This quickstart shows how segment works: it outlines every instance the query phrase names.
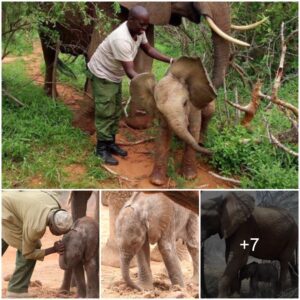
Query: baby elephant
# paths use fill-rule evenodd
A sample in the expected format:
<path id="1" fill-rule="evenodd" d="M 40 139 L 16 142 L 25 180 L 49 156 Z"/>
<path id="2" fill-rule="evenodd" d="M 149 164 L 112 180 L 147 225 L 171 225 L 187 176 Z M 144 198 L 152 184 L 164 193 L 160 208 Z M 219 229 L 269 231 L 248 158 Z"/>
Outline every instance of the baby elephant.
<path id="1" fill-rule="evenodd" d="M 141 193 L 134 193 L 130 200 L 125 203 L 118 216 L 116 222 L 116 230 L 117 242 L 120 250 L 122 275 L 127 285 L 138 290 L 147 289 L 153 289 L 153 281 L 150 266 L 150 249 L 149 244 L 153 244 L 157 243 L 172 284 L 184 285 L 182 272 L 176 252 L 176 240 L 181 238 L 186 243 L 193 262 L 193 269 L 194 269 L 192 281 L 198 285 L 199 248 L 198 250 L 198 216 L 189 210 L 173 202 L 166 196 L 161 193 Z M 130 277 L 129 272 L 130 261 L 137 254 L 139 284 L 134 283 Z"/>
<path id="2" fill-rule="evenodd" d="M 276 267 L 272 264 L 270 263 L 266 263 L 260 264 L 256 262 L 252 262 L 252 263 L 246 265 L 242 267 L 239 274 L 239 278 L 240 284 L 243 279 L 245 279 L 250 278 L 250 282 L 249 287 L 251 297 L 257 297 L 259 292 L 259 285 L 258 287 L 259 282 L 270 283 L 271 283 L 271 291 L 273 295 L 276 291 L 278 279 L 278 271 Z"/>
<path id="3" fill-rule="evenodd" d="M 75 221 L 70 231 L 64 235 L 62 240 L 64 244 L 65 248 L 64 254 L 59 256 L 59 264 L 62 269 L 67 270 L 72 268 L 76 283 L 78 296 L 80 298 L 99 298 L 99 227 L 97 222 L 93 219 L 89 217 L 84 217 Z M 87 280 L 87 287 L 86 285 L 84 273 L 84 269 L 85 269 Z"/>

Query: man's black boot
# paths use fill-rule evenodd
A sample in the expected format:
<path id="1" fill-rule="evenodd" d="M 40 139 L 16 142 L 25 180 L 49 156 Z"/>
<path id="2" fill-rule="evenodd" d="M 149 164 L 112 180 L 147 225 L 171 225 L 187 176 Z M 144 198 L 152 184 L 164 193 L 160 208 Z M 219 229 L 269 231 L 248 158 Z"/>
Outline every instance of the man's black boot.
<path id="1" fill-rule="evenodd" d="M 96 152 L 95 154 L 103 160 L 105 164 L 114 165 L 118 165 L 118 161 L 112 156 L 108 148 L 108 143 L 110 143 L 111 142 L 103 141 L 99 141 L 98 139 L 96 148 Z"/>
<path id="2" fill-rule="evenodd" d="M 127 151 L 124 150 L 119 147 L 115 142 L 115 134 L 113 137 L 113 141 L 109 142 L 108 144 L 108 148 L 111 153 L 117 155 L 124 157 L 126 157 L 128 155 Z"/>

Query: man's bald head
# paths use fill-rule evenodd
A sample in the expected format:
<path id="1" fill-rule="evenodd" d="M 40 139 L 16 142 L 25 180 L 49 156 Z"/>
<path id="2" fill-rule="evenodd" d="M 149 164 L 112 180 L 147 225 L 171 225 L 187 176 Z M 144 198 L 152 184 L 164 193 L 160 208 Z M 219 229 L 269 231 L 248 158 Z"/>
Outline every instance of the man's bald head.
<path id="1" fill-rule="evenodd" d="M 142 6 L 137 5 L 130 9 L 128 17 L 128 27 L 131 34 L 134 37 L 141 34 L 147 30 L 149 23 L 149 14 L 147 10 L 147 9 Z"/>
<path id="2" fill-rule="evenodd" d="M 145 7 L 137 5 L 130 9 L 128 17 L 128 19 L 133 19 L 148 18 L 149 20 L 149 13 L 147 9 Z"/>

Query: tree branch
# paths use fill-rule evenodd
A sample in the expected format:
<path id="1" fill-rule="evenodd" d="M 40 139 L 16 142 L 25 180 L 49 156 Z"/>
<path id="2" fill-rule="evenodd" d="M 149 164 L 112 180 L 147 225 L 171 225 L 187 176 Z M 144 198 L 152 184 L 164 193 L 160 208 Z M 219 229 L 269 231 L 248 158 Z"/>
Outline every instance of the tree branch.
<path id="1" fill-rule="evenodd" d="M 282 48 L 279 66 L 275 77 L 274 84 L 272 89 L 271 100 L 273 103 L 286 108 L 292 111 L 294 115 L 298 118 L 298 108 L 291 104 L 279 99 L 278 96 L 278 91 L 281 84 L 281 80 L 283 75 L 283 70 L 285 58 L 287 47 L 286 42 L 284 38 L 284 22 L 282 22 L 281 27 L 281 34 L 280 32 Z"/>
<path id="2" fill-rule="evenodd" d="M 239 110 L 245 112 L 244 118 L 242 119 L 241 123 L 244 127 L 248 127 L 250 123 L 254 117 L 257 111 L 260 104 L 260 92 L 262 85 L 261 81 L 259 79 L 254 86 L 252 92 L 252 96 L 251 100 L 249 104 L 245 106 L 242 106 L 236 103 L 233 103 L 227 100 L 225 101 L 229 104 Z"/>
<path id="3" fill-rule="evenodd" d="M 25 104 L 23 103 L 14 96 L 10 94 L 7 90 L 3 89 L 2 90 L 3 94 L 15 102 L 20 106 L 25 107 Z"/>

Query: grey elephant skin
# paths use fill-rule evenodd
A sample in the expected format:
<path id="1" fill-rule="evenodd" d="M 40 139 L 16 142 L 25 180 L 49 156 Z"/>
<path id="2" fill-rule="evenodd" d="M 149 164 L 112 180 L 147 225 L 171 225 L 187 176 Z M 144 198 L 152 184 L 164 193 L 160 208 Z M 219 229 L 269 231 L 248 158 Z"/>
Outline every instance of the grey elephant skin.
<path id="1" fill-rule="evenodd" d="M 260 293 L 259 284 L 260 282 L 267 283 L 271 284 L 271 289 L 274 297 L 277 288 L 277 284 L 279 277 L 278 270 L 273 264 L 269 263 L 261 263 L 253 262 L 246 265 L 241 268 L 239 275 L 239 281 L 240 281 L 239 285 L 241 286 L 241 282 L 245 279 L 250 279 L 249 286 L 250 297 L 257 297 L 261 296 Z"/>
<path id="2" fill-rule="evenodd" d="M 184 286 L 183 276 L 176 253 L 176 239 L 180 238 L 185 241 L 193 262 L 193 274 L 192 281 L 198 284 L 199 251 L 198 246 L 198 216 L 194 213 L 178 205 L 161 193 L 135 193 L 128 202 L 125 203 L 118 216 L 116 222 L 116 237 L 120 252 L 122 277 L 129 287 L 140 290 L 145 289 L 153 289 L 153 282 L 150 264 L 150 244 L 157 244 L 172 283 Z M 137 254 L 138 268 L 138 276 L 139 280 L 138 284 L 134 283 L 130 277 L 129 272 L 130 261 Z"/>
<path id="3" fill-rule="evenodd" d="M 92 196 L 94 194 L 96 198 L 96 205 L 94 215 L 94 219 L 97 220 L 97 221 L 99 225 L 99 192 L 74 190 L 70 192 L 68 202 L 71 206 L 71 210 L 73 221 L 74 222 L 78 219 L 83 217 L 86 216 L 88 202 L 89 200 Z M 63 292 L 69 292 L 70 290 L 71 282 L 73 287 L 75 285 L 77 284 L 74 282 L 74 278 L 72 276 L 72 269 L 67 269 L 66 271 L 65 269 L 63 281 L 59 290 Z M 71 281 L 72 277 L 73 279 L 72 281 Z"/>
<path id="4" fill-rule="evenodd" d="M 64 243 L 65 249 L 64 254 L 60 255 L 59 262 L 60 267 L 65 270 L 71 269 L 73 270 L 77 288 L 78 298 L 99 298 L 99 227 L 97 222 L 93 219 L 89 217 L 84 217 L 77 220 L 73 225 L 71 230 L 63 236 L 62 242 Z M 86 273 L 87 285 L 85 281 L 84 268 Z"/>
<path id="5" fill-rule="evenodd" d="M 216 92 L 199 57 L 188 57 L 184 56 L 177 59 L 169 69 L 165 76 L 157 83 L 152 73 L 144 73 L 137 76 L 130 82 L 130 94 L 135 98 L 140 99 L 140 104 L 151 114 L 157 116 L 160 121 L 160 128 L 156 143 L 154 165 L 150 178 L 151 183 L 157 185 L 164 185 L 167 181 L 167 175 L 168 153 L 170 148 L 172 133 L 175 133 L 185 144 L 182 160 L 181 174 L 188 179 L 194 179 L 198 174 L 197 168 L 196 151 L 208 155 L 212 152 L 198 145 L 201 121 L 201 110 L 205 108 L 208 104 L 216 98 Z"/>
<path id="6" fill-rule="evenodd" d="M 100 22 L 108 22 L 113 19 L 119 21 L 113 24 L 114 27 L 127 20 L 128 10 L 135 5 L 141 5 L 146 7 L 150 14 L 150 25 L 146 32 L 149 43 L 154 46 L 154 25 L 168 25 L 179 26 L 182 22 L 183 17 L 196 24 L 200 23 L 202 17 L 209 18 L 226 34 L 230 34 L 231 20 L 229 3 L 223 2 L 120 2 L 121 10 L 116 15 L 111 2 L 86 2 L 86 13 L 94 20 L 87 25 L 81 13 L 75 14 L 71 12 L 65 14 L 65 22 L 47 25 L 51 31 L 54 29 L 58 32 L 61 43 L 60 50 L 63 53 L 68 53 L 75 56 L 84 55 L 86 60 L 89 60 L 99 44 L 106 36 L 95 27 L 100 23 L 95 19 L 97 10 L 100 9 L 104 16 Z M 212 80 L 216 89 L 222 86 L 229 63 L 230 53 L 230 43 L 212 31 L 213 53 L 213 61 Z M 54 66 L 56 45 L 52 42 L 48 31 L 40 31 L 42 47 L 46 66 L 44 89 L 50 96 L 54 90 L 57 95 L 53 80 L 53 70 Z M 94 112 L 94 105 L 87 96 L 86 99 L 86 104 L 82 112 L 82 118 L 85 122 L 80 122 L 83 130 L 93 133 L 95 129 L 93 124 Z M 140 73 L 151 70 L 152 63 L 152 59 L 145 55 L 143 51 L 139 51 L 135 61 L 135 70 Z M 142 128 L 146 126 L 147 118 L 143 121 L 135 115 L 138 99 L 131 99 L 132 106 L 130 110 L 130 118 L 127 119 L 127 123 L 134 128 Z M 206 108 L 202 110 L 202 124 L 201 128 L 205 131 L 215 109 L 213 101 Z M 51 10 L 51 4 L 45 3 L 40 5 L 45 11 Z M 85 90 L 91 93 L 91 85 L 87 82 L 85 85 Z"/>
<path id="7" fill-rule="evenodd" d="M 257 207 L 253 198 L 249 194 L 241 192 L 230 192 L 225 197 L 221 196 L 201 202 L 201 234 L 203 242 L 211 236 L 215 234 L 219 234 L 220 238 L 224 238 L 226 243 L 226 249 L 225 254 L 226 266 L 223 274 L 219 280 L 218 287 L 218 296 L 227 298 L 233 292 L 238 290 L 238 272 L 247 262 L 249 256 L 261 259 L 270 260 L 277 260 L 280 264 L 279 291 L 284 287 L 289 269 L 289 264 L 295 269 L 297 269 L 295 254 L 298 242 L 298 227 L 295 221 L 289 212 L 283 208 L 271 207 Z M 245 241 L 250 244 L 246 249 L 242 249 L 241 244 Z M 290 268 L 290 272 L 292 279 L 292 283 L 298 282 Z M 258 238 L 259 240 L 252 251 L 254 242 L 250 238 Z"/>

